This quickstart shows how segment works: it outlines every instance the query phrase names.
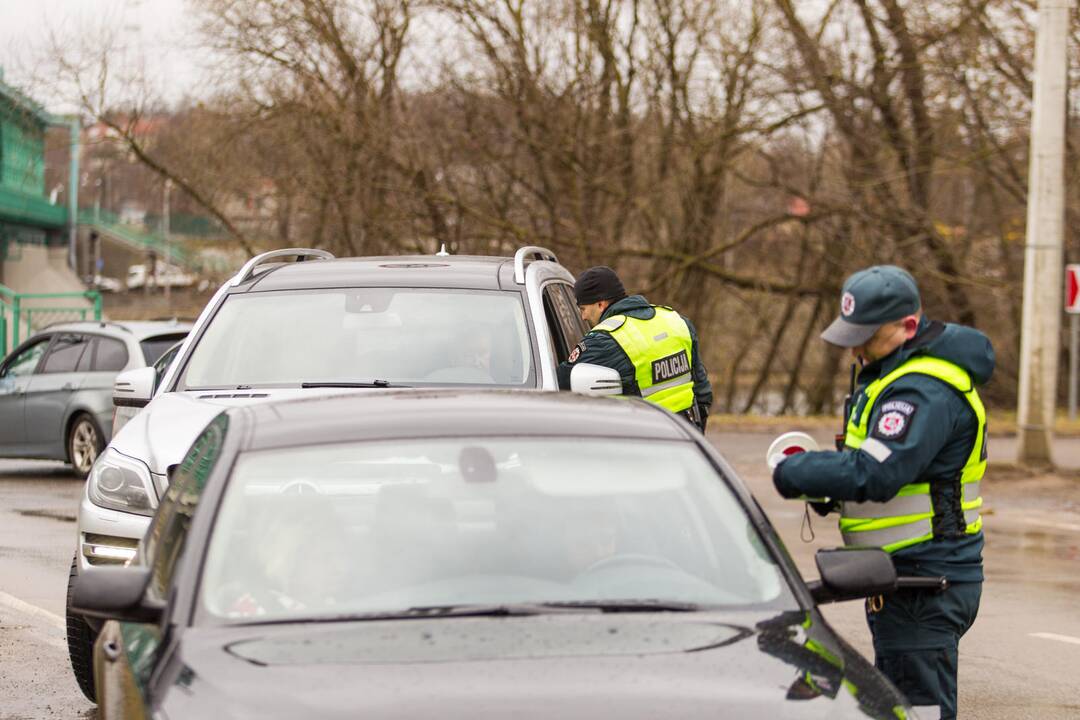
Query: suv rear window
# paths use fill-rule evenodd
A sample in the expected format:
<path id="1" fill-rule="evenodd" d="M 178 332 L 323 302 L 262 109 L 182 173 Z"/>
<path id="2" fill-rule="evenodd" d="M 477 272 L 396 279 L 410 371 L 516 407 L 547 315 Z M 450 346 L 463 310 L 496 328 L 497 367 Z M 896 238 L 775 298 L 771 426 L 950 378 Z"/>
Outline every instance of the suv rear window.
<path id="1" fill-rule="evenodd" d="M 358 289 L 305 290 L 235 295 L 228 297 L 195 346 L 182 381 L 184 387 L 210 389 L 260 385 L 297 385 L 304 382 L 370 382 L 377 380 L 408 386 L 524 386 L 536 384 L 532 363 L 532 342 L 519 292 L 471 290 L 398 288 L 362 288 Z"/>
<path id="2" fill-rule="evenodd" d="M 183 339 L 186 335 L 184 332 L 179 334 L 173 334 L 157 336 L 144 339 L 140 343 L 141 349 L 147 366 L 153 366 L 164 353 L 177 342 Z"/>

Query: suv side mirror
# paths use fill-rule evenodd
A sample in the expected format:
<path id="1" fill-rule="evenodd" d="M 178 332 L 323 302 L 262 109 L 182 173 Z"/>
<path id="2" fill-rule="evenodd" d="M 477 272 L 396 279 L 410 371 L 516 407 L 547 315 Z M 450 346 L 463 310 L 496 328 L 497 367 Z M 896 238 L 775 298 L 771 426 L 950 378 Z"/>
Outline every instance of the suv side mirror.
<path id="1" fill-rule="evenodd" d="M 155 624 L 160 621 L 164 610 L 164 604 L 147 599 L 145 595 L 151 576 L 151 568 L 144 565 L 130 565 L 121 567 L 97 567 L 81 572 L 76 579 L 71 602 L 73 612 L 90 617 L 139 623 Z"/>
<path id="2" fill-rule="evenodd" d="M 618 372 L 614 369 L 598 365 L 586 363 L 582 363 L 573 366 L 571 373 L 571 391 L 582 394 L 596 396 L 608 396 L 621 395 L 623 391 L 621 378 Z"/>
<path id="3" fill-rule="evenodd" d="M 153 395 L 156 378 L 156 370 L 152 367 L 144 367 L 123 372 L 115 378 L 113 390 L 113 405 L 119 407 L 133 407 L 140 408 L 146 406 L 150 401 Z"/>
<path id="4" fill-rule="evenodd" d="M 897 585 L 897 575 L 891 558 L 885 551 L 875 548 L 838 548 L 817 551 L 815 559 L 821 578 L 807 584 L 815 601 L 819 604 L 874 596 L 895 592 Z"/>

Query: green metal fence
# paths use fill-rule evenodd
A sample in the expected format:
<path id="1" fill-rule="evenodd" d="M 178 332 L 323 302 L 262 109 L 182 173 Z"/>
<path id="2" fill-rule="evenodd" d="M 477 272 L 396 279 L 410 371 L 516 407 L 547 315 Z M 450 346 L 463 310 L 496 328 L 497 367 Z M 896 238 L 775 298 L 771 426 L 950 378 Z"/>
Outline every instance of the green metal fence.
<path id="1" fill-rule="evenodd" d="M 17 346 L 23 338 L 27 337 L 37 329 L 52 322 L 83 320 L 100 320 L 102 316 L 102 298 L 100 292 L 94 291 L 67 293 L 18 293 L 0 284 L 0 357 L 6 356 L 9 350 Z M 60 303 L 76 299 L 88 300 L 92 303 L 91 307 L 66 305 Z M 8 342 L 9 330 L 11 338 L 10 347 Z"/>
<path id="2" fill-rule="evenodd" d="M 130 244 L 154 252 L 162 259 L 184 266 L 190 266 L 192 261 L 185 249 L 181 247 L 177 241 L 167 242 L 164 237 L 151 232 L 142 232 L 129 225 L 121 223 L 118 214 L 98 209 L 79 209 L 78 222 L 101 232 L 108 233 Z"/>

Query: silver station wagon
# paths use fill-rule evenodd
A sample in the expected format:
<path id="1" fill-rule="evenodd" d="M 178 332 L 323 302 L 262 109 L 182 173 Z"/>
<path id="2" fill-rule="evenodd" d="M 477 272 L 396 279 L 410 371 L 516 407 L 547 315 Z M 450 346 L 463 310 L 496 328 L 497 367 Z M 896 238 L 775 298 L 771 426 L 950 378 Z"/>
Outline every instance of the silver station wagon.
<path id="1" fill-rule="evenodd" d="M 85 477 L 112 434 L 113 405 L 112 394 L 115 377 L 124 371 L 153 365 L 164 352 L 187 334 L 191 324 L 172 321 L 160 322 L 79 322 L 54 324 L 31 336 L 0 363 L 0 457 L 49 459 L 69 462 L 78 476 Z"/>

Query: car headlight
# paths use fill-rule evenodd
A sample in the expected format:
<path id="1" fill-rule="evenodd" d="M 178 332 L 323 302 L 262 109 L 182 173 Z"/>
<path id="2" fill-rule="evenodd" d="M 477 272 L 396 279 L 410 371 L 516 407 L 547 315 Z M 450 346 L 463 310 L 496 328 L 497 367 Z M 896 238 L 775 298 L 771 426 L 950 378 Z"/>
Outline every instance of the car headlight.
<path id="1" fill-rule="evenodd" d="M 140 461 L 117 452 L 110 448 L 106 448 L 93 465 L 88 482 L 88 498 L 96 505 L 106 508 L 149 516 L 154 514 L 152 482 L 148 466 Z"/>

